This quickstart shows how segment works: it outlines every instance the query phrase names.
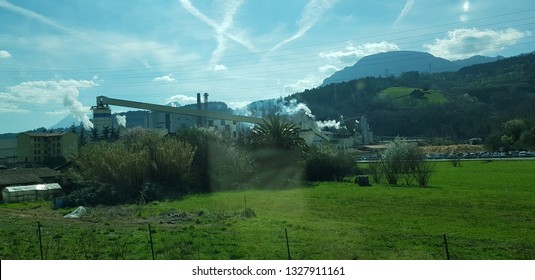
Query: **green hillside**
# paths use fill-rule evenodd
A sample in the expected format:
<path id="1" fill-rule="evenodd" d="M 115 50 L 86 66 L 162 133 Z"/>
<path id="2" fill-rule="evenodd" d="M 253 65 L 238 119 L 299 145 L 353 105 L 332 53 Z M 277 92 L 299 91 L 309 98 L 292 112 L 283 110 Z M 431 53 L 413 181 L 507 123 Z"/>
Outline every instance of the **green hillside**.
<path id="1" fill-rule="evenodd" d="M 341 116 L 351 119 L 365 114 L 376 136 L 392 136 L 446 138 L 456 141 L 463 141 L 476 137 L 487 139 L 501 137 L 503 126 L 508 121 L 519 118 L 528 121 L 535 119 L 535 52 L 492 62 L 463 68 L 456 72 L 432 73 L 406 72 L 398 76 L 378 77 L 369 77 L 333 84 L 304 91 L 287 97 L 305 103 L 319 120 L 333 119 L 341 121 Z M 525 141 L 524 148 L 535 149 L 535 142 Z M 346 125 L 351 130 L 351 122 Z"/>

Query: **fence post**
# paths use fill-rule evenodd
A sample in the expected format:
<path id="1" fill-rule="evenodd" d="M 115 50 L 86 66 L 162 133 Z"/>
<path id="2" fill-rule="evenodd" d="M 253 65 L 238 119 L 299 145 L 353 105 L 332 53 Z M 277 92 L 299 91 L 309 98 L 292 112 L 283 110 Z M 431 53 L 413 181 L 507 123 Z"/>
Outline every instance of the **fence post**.
<path id="1" fill-rule="evenodd" d="M 39 221 L 37 221 L 37 228 L 39 243 L 40 251 L 40 255 L 42 261 L 44 259 L 43 256 L 42 238 L 41 235 L 41 226 Z"/>
<path id="2" fill-rule="evenodd" d="M 287 249 L 288 259 L 291 260 L 290 248 L 289 243 L 288 232 L 286 227 L 285 230 L 285 234 Z"/>
<path id="3" fill-rule="evenodd" d="M 152 233 L 150 223 L 148 225 L 149 235 L 150 245 L 151 247 L 152 259 L 155 260 L 154 248 L 153 247 Z"/>
<path id="4" fill-rule="evenodd" d="M 449 252 L 448 248 L 447 237 L 446 239 L 446 235 L 444 232 L 443 237 L 444 241 L 445 249 L 447 260 L 450 260 Z"/>

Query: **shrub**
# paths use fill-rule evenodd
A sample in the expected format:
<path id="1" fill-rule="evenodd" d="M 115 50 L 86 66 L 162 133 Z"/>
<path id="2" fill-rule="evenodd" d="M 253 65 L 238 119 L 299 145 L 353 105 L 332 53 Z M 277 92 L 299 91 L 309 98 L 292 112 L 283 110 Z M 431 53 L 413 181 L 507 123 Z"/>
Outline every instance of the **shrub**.
<path id="1" fill-rule="evenodd" d="M 400 178 L 407 185 L 411 185 L 416 180 L 421 187 L 426 187 L 433 170 L 433 165 L 425 160 L 425 154 L 415 144 L 409 143 L 397 137 L 395 140 L 387 144 L 386 148 L 382 155 L 379 167 L 388 184 L 393 185 L 397 185 Z"/>
<path id="2" fill-rule="evenodd" d="M 195 154 L 192 160 L 191 169 L 187 179 L 188 185 L 200 192 L 209 192 L 217 190 L 224 190 L 238 188 L 242 182 L 246 180 L 254 170 L 254 161 L 251 154 L 228 140 L 223 138 L 219 133 L 205 129 L 188 129 L 177 132 L 176 139 L 188 143 L 195 148 Z"/>
<path id="3" fill-rule="evenodd" d="M 101 142 L 92 143 L 83 147 L 74 161 L 76 167 L 83 179 L 111 185 L 113 191 L 121 202 L 129 202 L 134 201 L 145 193 L 159 198 L 163 195 L 176 194 L 184 194 L 185 179 L 188 175 L 195 151 L 193 147 L 187 143 L 171 138 L 165 138 L 151 132 L 140 130 L 125 133 L 125 138 L 113 143 Z"/>
<path id="4" fill-rule="evenodd" d="M 322 147 L 315 149 L 311 149 L 309 156 L 305 163 L 304 172 L 304 179 L 307 181 L 341 181 L 345 176 L 353 175 L 357 173 L 356 165 L 353 159 L 349 154 L 337 152 L 324 147 Z"/>

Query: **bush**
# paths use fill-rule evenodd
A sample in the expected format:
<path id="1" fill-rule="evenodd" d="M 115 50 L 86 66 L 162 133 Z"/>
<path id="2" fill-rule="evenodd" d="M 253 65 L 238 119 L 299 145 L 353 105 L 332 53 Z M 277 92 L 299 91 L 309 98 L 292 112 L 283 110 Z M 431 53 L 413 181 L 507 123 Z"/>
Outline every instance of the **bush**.
<path id="1" fill-rule="evenodd" d="M 416 180 L 421 187 L 426 187 L 434 167 L 432 164 L 425 160 L 425 154 L 415 144 L 409 143 L 397 137 L 395 140 L 388 144 L 382 155 L 380 163 L 380 170 L 389 185 L 397 185 L 400 178 L 407 185 L 411 185 Z"/>
<path id="2" fill-rule="evenodd" d="M 232 142 L 225 139 L 216 132 L 205 129 L 188 129 L 177 132 L 176 139 L 188 143 L 195 148 L 195 154 L 192 160 L 191 171 L 186 179 L 190 187 L 198 192 L 208 192 L 220 190 L 237 189 L 254 171 L 254 161 L 251 154 L 237 146 Z"/>
<path id="3" fill-rule="evenodd" d="M 76 169 L 84 180 L 98 182 L 102 184 L 109 184 L 113 193 L 118 197 L 117 202 L 133 202 L 146 193 L 159 198 L 163 195 L 179 195 L 184 193 L 185 179 L 188 175 L 195 152 L 194 148 L 187 143 L 171 138 L 165 138 L 151 132 L 140 130 L 126 132 L 123 139 L 114 143 L 100 142 L 92 143 L 83 147 L 74 161 Z"/>
<path id="4" fill-rule="evenodd" d="M 318 149 L 312 150 L 308 158 L 305 163 L 304 174 L 304 180 L 309 181 L 341 181 L 345 176 L 355 175 L 357 171 L 356 165 L 352 157 L 348 154 L 334 152 L 320 148 Z"/>
<path id="5" fill-rule="evenodd" d="M 80 185 L 79 188 L 71 192 L 63 197 L 63 207 L 91 206 L 102 205 L 114 205 L 122 202 L 120 198 L 114 190 L 113 186 L 106 184 L 95 184 L 91 185 Z"/>

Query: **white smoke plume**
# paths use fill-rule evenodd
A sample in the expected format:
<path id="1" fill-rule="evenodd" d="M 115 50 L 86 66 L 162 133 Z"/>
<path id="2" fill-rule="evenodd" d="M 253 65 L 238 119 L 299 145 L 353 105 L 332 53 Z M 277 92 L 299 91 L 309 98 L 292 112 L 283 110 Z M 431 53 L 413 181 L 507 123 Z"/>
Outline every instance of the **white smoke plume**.
<path id="1" fill-rule="evenodd" d="M 0 92 L 0 100 L 13 105 L 13 109 L 18 109 L 20 104 L 25 104 L 40 105 L 44 106 L 52 104 L 62 103 L 69 111 L 73 115 L 82 123 L 85 129 L 90 129 L 94 127 L 87 115 L 89 112 L 89 108 L 83 106 L 78 99 L 79 95 L 79 89 L 88 88 L 97 86 L 96 82 L 85 80 L 61 80 L 57 81 L 51 80 L 45 81 L 32 81 L 24 82 L 14 86 L 9 87 L 7 92 Z"/>
<path id="2" fill-rule="evenodd" d="M 116 118 L 118 125 L 126 128 L 126 116 L 124 115 L 116 115 Z"/>
<path id="3" fill-rule="evenodd" d="M 272 99 L 256 101 L 242 108 L 233 110 L 235 114 L 263 118 L 272 115 L 293 116 L 297 114 L 302 114 L 310 118 L 314 118 L 314 116 L 309 108 L 303 103 L 298 103 L 296 99 L 287 100 L 280 98 L 278 99 Z"/>
<path id="4" fill-rule="evenodd" d="M 324 121 L 316 121 L 316 123 L 317 127 L 321 130 L 325 128 L 329 128 L 340 129 L 341 125 L 339 121 L 331 120 L 326 120 Z"/>
<path id="5" fill-rule="evenodd" d="M 281 114 L 284 115 L 293 115 L 301 113 L 303 113 L 307 116 L 311 118 L 315 117 L 312 113 L 310 109 L 303 103 L 297 103 L 297 100 L 293 99 L 288 102 L 288 104 L 282 107 L 281 108 Z"/>
<path id="6" fill-rule="evenodd" d="M 87 114 L 87 109 L 83 106 L 81 102 L 77 100 L 78 94 L 78 90 L 73 90 L 75 91 L 67 92 L 63 97 L 63 105 L 69 109 L 70 113 L 74 115 L 78 120 L 82 122 L 84 129 L 89 130 L 93 128 L 94 126 L 90 120 Z"/>

